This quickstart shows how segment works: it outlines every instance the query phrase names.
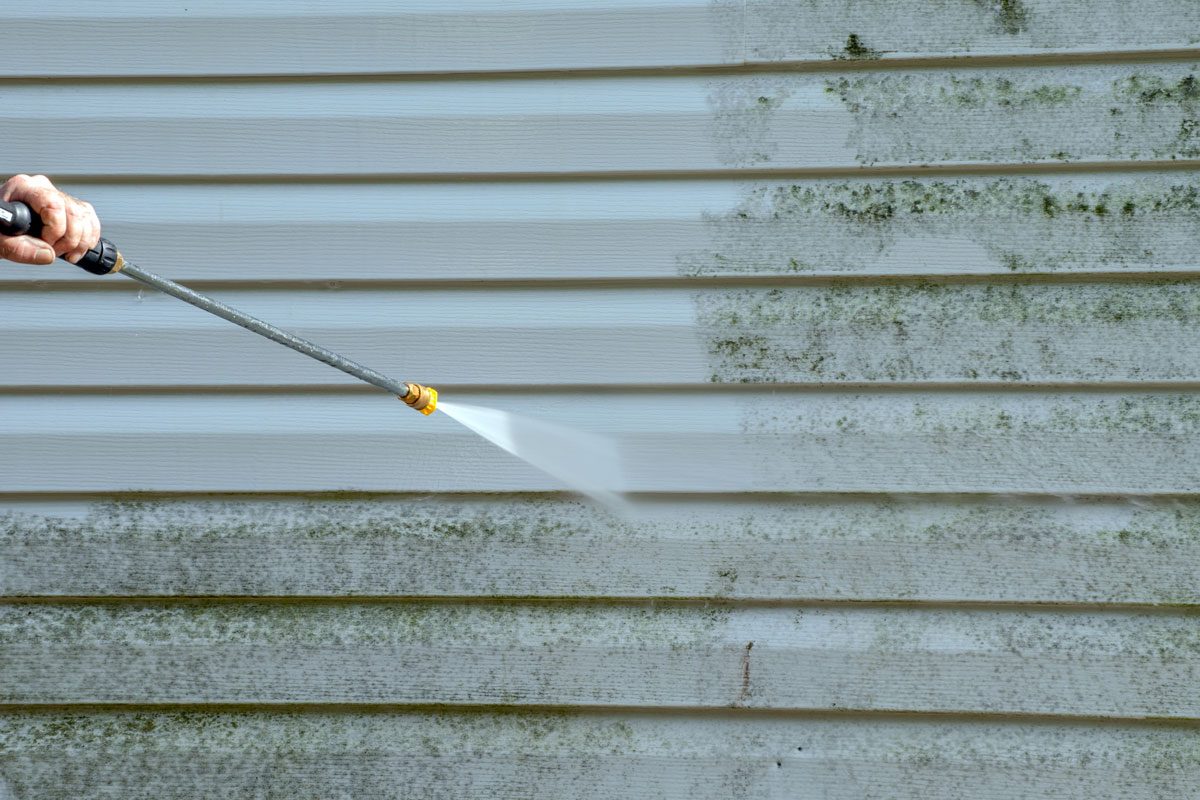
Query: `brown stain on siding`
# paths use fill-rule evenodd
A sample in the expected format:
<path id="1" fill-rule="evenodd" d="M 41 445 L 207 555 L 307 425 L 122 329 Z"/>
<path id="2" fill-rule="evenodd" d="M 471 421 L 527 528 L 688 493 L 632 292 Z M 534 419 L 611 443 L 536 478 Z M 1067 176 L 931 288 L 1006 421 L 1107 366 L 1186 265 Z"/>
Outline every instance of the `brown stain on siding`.
<path id="1" fill-rule="evenodd" d="M 737 698 L 734 703 L 735 707 L 744 705 L 749 698 L 751 693 L 751 668 L 750 663 L 751 651 L 755 642 L 750 640 L 745 646 L 743 651 L 741 665 L 741 685 Z"/>

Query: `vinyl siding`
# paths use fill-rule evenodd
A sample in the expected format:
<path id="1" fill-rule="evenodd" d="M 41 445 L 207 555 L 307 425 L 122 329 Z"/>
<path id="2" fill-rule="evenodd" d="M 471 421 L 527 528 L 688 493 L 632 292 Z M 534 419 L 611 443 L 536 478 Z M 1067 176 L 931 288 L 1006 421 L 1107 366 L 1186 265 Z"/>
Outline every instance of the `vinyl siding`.
<path id="1" fill-rule="evenodd" d="M 445 394 L 614 437 L 623 450 L 636 513 L 614 517 L 439 415 L 424 420 L 373 389 L 128 281 L 61 268 L 0 268 L 0 798 L 551 797 L 1183 798 L 1200 780 L 1200 496 L 1199 325 L 1200 17 L 1191 3 L 751 0 L 747 2 L 281 3 L 264 0 L 181 5 L 125 0 L 10 11 L 0 90 L 12 107 L 3 173 L 44 172 L 95 204 L 126 256 L 398 377 L 431 383 Z"/>

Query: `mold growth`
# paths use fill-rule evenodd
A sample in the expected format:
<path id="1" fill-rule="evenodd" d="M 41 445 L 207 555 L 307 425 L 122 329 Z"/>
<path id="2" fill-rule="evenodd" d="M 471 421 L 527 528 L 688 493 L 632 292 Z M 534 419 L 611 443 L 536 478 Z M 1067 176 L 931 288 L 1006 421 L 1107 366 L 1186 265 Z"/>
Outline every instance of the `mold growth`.
<path id="1" fill-rule="evenodd" d="M 1104 434 L 1096 440 L 1097 447 L 1112 447 L 1103 437 L 1128 433 L 1141 437 L 1189 437 L 1200 433 L 1200 395 L 1187 393 L 1112 395 L 1066 394 L 1032 395 L 998 393 L 983 395 L 933 393 L 906 397 L 874 395 L 839 396 L 785 408 L 768 398 L 756 403 L 747 416 L 746 429 L 753 433 L 857 436 L 859 431 L 870 431 L 876 436 L 965 434 L 983 439 L 1031 435 L 1040 440 L 1049 435 Z M 1178 463 L 1181 474 L 1194 468 L 1194 453 Z M 852 423 L 849 433 L 839 433 L 838 420 L 844 418 Z M 1172 449 L 1186 449 L 1192 443 L 1181 439 L 1172 442 Z"/>
<path id="2" fill-rule="evenodd" d="M 770 396 L 752 395 L 743 401 L 742 430 L 756 442 L 761 441 L 754 485 L 797 491 L 1029 493 L 1061 495 L 1096 494 L 1187 493 L 1200 479 L 1200 463 L 1193 445 L 1200 428 L 1200 397 L 1190 394 L 1066 394 L 1050 390 L 1033 393 L 974 393 L 964 392 L 803 394 L 786 404 Z M 843 434 L 835 421 L 845 418 L 853 425 Z"/>
<path id="3" fill-rule="evenodd" d="M 491 797 L 578 796 L 603 783 L 614 759 L 663 748 L 646 730 L 617 715 L 582 716 L 561 711 L 511 712 L 445 708 L 425 713 L 360 708 L 351 713 L 258 711 L 54 711 L 6 714 L 0 721 L 0 752 L 16 798 L 75 800 L 82 797 L 125 798 L 249 797 L 272 800 L 306 797 L 367 797 L 392 800 L 415 797 Z M 525 763 L 540 765 L 535 772 L 518 765 Z"/>
<path id="4" fill-rule="evenodd" d="M 0 514 L 0 582 L 13 594 L 230 594 L 242 596 L 384 595 L 529 596 L 631 596 L 937 599 L 1197 602 L 1198 591 L 1185 567 L 1164 570 L 1151 554 L 1169 550 L 1184 558 L 1200 544 L 1200 505 L 1183 501 L 1063 505 L 1024 501 L 789 499 L 730 504 L 722 499 L 656 503 L 635 526 L 612 528 L 588 505 L 511 496 L 458 503 L 390 500 L 307 503 L 296 501 L 166 501 L 140 505 L 136 511 L 102 502 L 85 518 L 77 505 L 38 515 L 13 504 Z M 1049 562 L 1040 580 L 1023 562 L 1025 547 L 1088 564 L 1088 572 L 1062 577 Z M 985 552 L 999 546 L 1021 575 L 977 578 L 972 558 L 982 556 L 991 576 L 1000 563 Z M 838 435 L 867 434 L 860 419 L 844 413 L 832 422 Z M 929 565 L 931 550 L 961 554 L 957 569 Z M 896 546 L 862 561 L 860 545 L 882 538 Z M 805 567 L 818 551 L 825 567 L 817 574 Z M 1123 549 L 1116 559 L 1095 547 L 1119 543 Z"/>
<path id="5" fill-rule="evenodd" d="M 834 775 L 845 796 L 880 796 L 877 775 L 854 765 L 884 765 L 919 789 L 908 797 L 961 797 L 965 786 L 993 779 L 1010 788 L 1009 797 L 1057 796 L 1109 800 L 1131 796 L 1128 787 L 1146 790 L 1135 797 L 1184 798 L 1192 793 L 1200 757 L 1195 725 L 1098 725 L 1092 722 L 901 718 L 863 719 L 791 718 L 797 715 L 693 715 L 544 711 L 519 713 L 446 708 L 435 712 L 134 711 L 14 713 L 0 721 L 0 739 L 16 797 L 44 800 L 146 797 L 145 787 L 154 785 L 156 798 L 183 798 L 201 795 L 279 800 L 302 797 L 441 798 L 487 798 L 598 797 L 609 785 L 621 788 L 606 795 L 695 799 L 785 796 L 773 775 L 781 759 L 786 771 Z M 1065 781 L 1076 791 L 1064 795 Z"/>
<path id="6" fill-rule="evenodd" d="M 1139 103 L 1147 105 L 1161 103 L 1169 104 L 1200 101 L 1200 83 L 1194 74 L 1187 74 L 1175 82 L 1154 74 L 1142 74 L 1117 80 L 1114 84 L 1114 93 L 1117 98 L 1124 100 L 1134 100 Z"/>
<path id="7" fill-rule="evenodd" d="M 857 33 L 849 33 L 844 46 L 840 51 L 832 52 L 832 57 L 836 60 L 877 60 L 883 56 L 881 52 L 873 49 L 864 44 Z"/>
<path id="8" fill-rule="evenodd" d="M 791 184 L 760 184 L 747 189 L 743 201 L 727 213 L 704 216 L 710 248 L 678 256 L 679 272 L 691 276 L 752 274 L 859 273 L 911 274 L 1191 269 L 1200 246 L 1200 182 L 1170 175 L 1102 182 L 1069 180 L 997 179 L 815 181 Z"/>
<path id="9" fill-rule="evenodd" d="M 221 502 L 113 502 L 98 504 L 84 513 L 56 516 L 11 512 L 0 514 L 0 544 L 13 558 L 0 560 L 0 582 L 36 594 L 328 595 L 495 594 L 508 595 L 546 592 L 554 577 L 558 591 L 586 592 L 589 584 L 605 575 L 622 576 L 622 565 L 601 556 L 592 571 L 564 568 L 555 576 L 539 572 L 530 559 L 547 552 L 607 553 L 600 544 L 620 530 L 634 536 L 625 523 L 593 507 L 567 499 L 512 495 L 474 500 L 446 496 L 442 499 Z M 35 555 L 38 551 L 122 553 L 121 557 L 98 558 L 103 565 L 79 569 L 80 555 L 62 559 Z"/>
<path id="10" fill-rule="evenodd" d="M 778 151 L 778 143 L 772 133 L 772 119 L 775 113 L 791 94 L 788 83 L 782 75 L 744 79 L 714 81 L 709 88 L 708 102 L 712 113 L 712 137 L 718 160 L 724 165 L 738 167 L 754 167 L 769 164 Z"/>
<path id="11" fill-rule="evenodd" d="M 725 60 L 730 63 L 739 63 L 745 61 L 746 27 L 746 0 L 709 0 L 709 12 L 713 30 L 719 32 L 723 43 L 722 52 Z"/>
<path id="12" fill-rule="evenodd" d="M 1159 48 L 1196 39 L 1197 13 L 1186 0 L 1149 0 L 1151 6 L 1134 15 L 1120 0 L 1099 0 L 1086 4 L 1021 0 L 863 0 L 848 3 L 832 0 L 714 0 L 709 5 L 713 27 L 723 41 L 727 57 L 770 62 L 807 60 L 838 52 L 849 31 L 880 49 L 916 57 L 1023 51 L 1027 48 L 1042 51 L 1112 51 Z"/>
<path id="13" fill-rule="evenodd" d="M 976 4 L 983 7 L 991 12 L 996 22 L 1003 31 L 1010 35 L 1016 35 L 1027 29 L 1029 22 L 1029 13 L 1022 0 L 975 0 Z"/>
<path id="14" fill-rule="evenodd" d="M 1059 83 L 1049 84 L 1033 81 L 1028 74 L 1014 71 L 1007 74 L 990 73 L 983 77 L 964 77 L 956 74 L 928 75 L 917 73 L 836 78 L 825 82 L 825 91 L 838 97 L 853 112 L 894 113 L 916 104 L 923 106 L 944 106 L 950 109 L 1045 109 L 1065 106 L 1082 97 L 1083 87 Z"/>
<path id="15" fill-rule="evenodd" d="M 7 513 L 0 515 L 0 536 L 25 541 L 52 539 L 66 541 L 116 540 L 132 538 L 154 543 L 248 541 L 279 537 L 297 541 L 384 542 L 398 538 L 425 540 L 440 544 L 470 540 L 482 544 L 564 539 L 577 535 L 593 535 L 604 532 L 614 524 L 610 517 L 585 503 L 568 499 L 510 495 L 487 500 L 458 499 L 394 501 L 367 500 L 189 501 L 112 500 L 90 506 L 85 514 L 67 516 Z"/>
<path id="16" fill-rule="evenodd" d="M 1114 94 L 1120 99 L 1134 102 L 1138 117 L 1159 121 L 1165 115 L 1169 117 L 1169 124 L 1176 124 L 1171 157 L 1195 158 L 1200 155 L 1200 81 L 1194 73 L 1188 73 L 1175 82 L 1158 75 L 1134 75 L 1114 82 Z"/>
<path id="17" fill-rule="evenodd" d="M 819 383 L 831 381 L 1054 381 L 1197 380 L 1200 369 L 1191 355 L 1200 345 L 1200 290 L 1190 281 L 1131 284 L 967 285 L 936 284 L 867 286 L 855 284 L 767 289 L 726 289 L 695 293 L 696 305 L 708 337 L 713 382 L 768 383 Z M 1171 348 L 1149 348 L 1148 341 L 1175 341 Z"/>
<path id="18" fill-rule="evenodd" d="M 1193 74 L 1170 65 L 1142 71 L 1110 67 L 1057 68 L 1051 72 L 1019 69 L 966 73 L 876 73 L 827 79 L 825 93 L 837 98 L 852 117 L 852 129 L 847 141 L 859 164 L 885 164 L 1163 159 L 1194 157 L 1200 144 L 1200 123 L 1195 112 Z"/>
<path id="19" fill-rule="evenodd" d="M 329 604 L 302 602 L 286 603 L 164 602 L 142 605 L 0 607 L 0 644 L 16 646 L 34 641 L 46 645 L 96 644 L 170 647 L 202 644 L 256 643 L 263 645 L 291 644 L 303 647 L 414 644 L 432 647 L 500 645 L 516 648 L 528 642 L 566 647 L 582 647 L 601 643 L 620 644 L 642 639 L 664 646 L 693 647 L 716 638 L 728 622 L 731 610 L 713 607 L 702 613 L 687 607 L 613 605 L 598 601 L 559 607 L 534 603 L 454 604 L 409 601 Z"/>

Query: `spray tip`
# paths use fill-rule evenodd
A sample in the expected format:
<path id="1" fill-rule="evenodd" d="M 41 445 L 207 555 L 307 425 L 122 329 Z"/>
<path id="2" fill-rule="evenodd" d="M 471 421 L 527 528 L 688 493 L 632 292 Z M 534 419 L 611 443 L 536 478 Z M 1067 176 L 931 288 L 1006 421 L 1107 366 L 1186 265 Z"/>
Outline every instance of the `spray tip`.
<path id="1" fill-rule="evenodd" d="M 431 414 L 436 410 L 438 394 L 434 388 L 414 383 L 406 383 L 407 393 L 400 399 L 408 406 L 427 416 Z"/>

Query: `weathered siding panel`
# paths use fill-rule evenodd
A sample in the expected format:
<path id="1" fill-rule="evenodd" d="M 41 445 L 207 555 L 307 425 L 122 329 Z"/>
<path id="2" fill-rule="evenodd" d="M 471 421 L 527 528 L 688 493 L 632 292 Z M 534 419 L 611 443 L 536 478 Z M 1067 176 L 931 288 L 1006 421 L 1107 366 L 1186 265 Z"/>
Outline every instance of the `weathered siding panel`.
<path id="1" fill-rule="evenodd" d="M 1134 798 L 1187 797 L 1200 779 L 1198 437 L 1200 213 L 1200 16 L 1191 2 L 664 0 L 285 3 L 219 0 L 202 5 L 116 0 L 103 13 L 74 1 L 8 12 L 0 64 L 11 172 L 46 171 L 99 206 L 109 234 L 134 258 L 394 374 L 439 385 L 445 395 L 611 436 L 621 448 L 635 502 L 624 516 L 563 496 L 561 484 L 436 415 L 427 420 L 323 367 L 118 278 L 97 280 L 65 267 L 0 270 L 0 797 L 490 797 Z"/>
<path id="2" fill-rule="evenodd" d="M 466 0 L 393 3 L 386 0 L 342 0 L 336 4 L 255 0 L 247 2 L 204 2 L 202 9 L 128 0 L 107 4 L 101 16 L 90 3 L 76 1 L 56 4 L 56 8 L 18 11 L 6 26 L 22 43 L 0 59 L 0 75 L 13 76 L 313 75 L 359 73 L 441 73 L 718 65 L 738 61 L 734 34 L 715 17 L 706 0 L 655 0 L 651 3 L 626 0 L 570 1 L 508 0 L 502 3 Z M 111 50 L 101 65 L 80 56 L 99 39 Z M 1145 31 L 1146 38 L 1169 46 L 1179 38 L 1166 31 Z M 46 48 L 49 43 L 66 53 L 50 58 Z"/>
<path id="3" fill-rule="evenodd" d="M 554 497 L 451 495 L 433 499 L 405 496 L 359 500 L 244 499 L 240 500 L 9 501 L 0 507 L 0 595 L 25 597 L 146 596 L 372 597 L 715 598 L 768 601 L 876 601 L 1175 605 L 1200 604 L 1200 508 L 1193 498 L 1083 499 L 826 496 L 642 498 L 632 518 L 621 518 L 584 503 Z"/>
<path id="4" fill-rule="evenodd" d="M 324 289 L 365 281 L 402 284 L 471 281 L 602 281 L 738 278 L 786 281 L 845 278 L 1195 273 L 1200 264 L 1200 183 L 1188 172 L 1107 172 L 1083 175 L 894 177 L 760 181 L 674 180 L 463 183 L 144 185 L 78 184 L 71 188 L 95 202 L 114 241 L 137 243 L 138 259 L 179 280 L 259 284 L 269 281 L 314 281 Z M 103 286 L 80 272 L 13 267 L 0 271 L 0 283 L 79 282 L 91 288 Z M 323 257 L 298 258 L 295 244 L 311 234 L 313 208 L 321 209 Z"/>
<path id="5" fill-rule="evenodd" d="M 23 142 L 24 169 L 82 178 L 204 176 L 426 177 L 430 176 L 706 172 L 716 170 L 811 170 L 933 165 L 1045 164 L 1191 160 L 1200 156 L 1199 81 L 1194 62 L 1108 65 L 827 73 L 768 72 L 746 76 L 606 77 L 470 80 L 439 82 L 337 80 L 281 85 L 271 82 L 13 85 L 4 94 L 24 112 L 6 123 L 7 133 Z"/>
<path id="6" fill-rule="evenodd" d="M 563 70 L 728 65 L 754 62 L 853 60 L 1088 52 L 1167 51 L 1194 47 L 1200 40 L 1200 13 L 1188 0 L 1144 0 L 1135 6 L 1120 0 L 940 0 L 861 0 L 849 4 L 835 0 L 513 0 L 502 3 L 468 0 L 392 3 L 385 0 L 350 0 L 337 3 L 218 0 L 188 7 L 138 0 L 107 2 L 102 16 L 85 0 L 73 0 L 48 7 L 17 8 L 5 13 L 12 44 L 0 57 L 0 76 L 319 75 L 323 74 Z M 105 57 L 98 63 L 91 55 L 101 41 Z"/>
<path id="7" fill-rule="evenodd" d="M 618 288 L 297 289 L 287 292 L 221 291 L 222 300 L 385 371 L 461 387 L 552 383 L 560 385 L 693 385 L 707 382 L 792 384 L 1200 382 L 1200 300 L 1189 278 L 1138 283 L 834 285 L 776 287 Z M 124 292 L 19 292 L 0 299 L 0 333 L 11 350 L 0 355 L 0 386 L 203 386 L 354 385 L 356 380 L 171 299 L 123 285 Z"/>
<path id="8" fill-rule="evenodd" d="M 618 445 L 628 490 L 640 492 L 819 492 L 1127 494 L 1190 494 L 1200 482 L 1200 400 L 1193 393 L 1112 389 L 1105 392 L 962 392 L 950 390 L 889 392 L 721 391 L 623 392 L 459 395 L 468 401 L 611 437 Z M 0 396 L 0 480 L 10 492 L 314 492 L 336 490 L 379 492 L 501 492 L 560 491 L 565 485 L 472 434 L 443 415 L 425 419 L 405 412 L 395 399 L 381 393 L 221 394 L 181 392 L 114 396 L 16 394 Z"/>
<path id="9" fill-rule="evenodd" d="M 1200 628 L 1193 619 L 1151 613 L 821 608 L 628 607 L 597 604 L 476 606 L 412 603 L 231 605 L 10 606 L 0 611 L 1 702 L 16 704 L 205 704 L 319 703 L 675 707 L 954 712 L 1194 719 L 1200 715 Z"/>
<path id="10" fill-rule="evenodd" d="M 492 800 L 550 796 L 608 800 L 649 796 L 691 798 L 819 797 L 823 800 L 853 800 L 872 795 L 908 800 L 959 800 L 965 796 L 1015 800 L 1046 796 L 1077 800 L 1151 800 L 1188 796 L 1200 778 L 1196 728 L 972 720 L 794 718 L 778 715 L 715 716 L 688 714 L 465 713 L 443 710 L 436 713 L 70 713 L 56 712 L 13 715 L 0 724 L 0 759 L 15 797 L 194 798 L 202 785 L 205 797 L 357 797 Z"/>

